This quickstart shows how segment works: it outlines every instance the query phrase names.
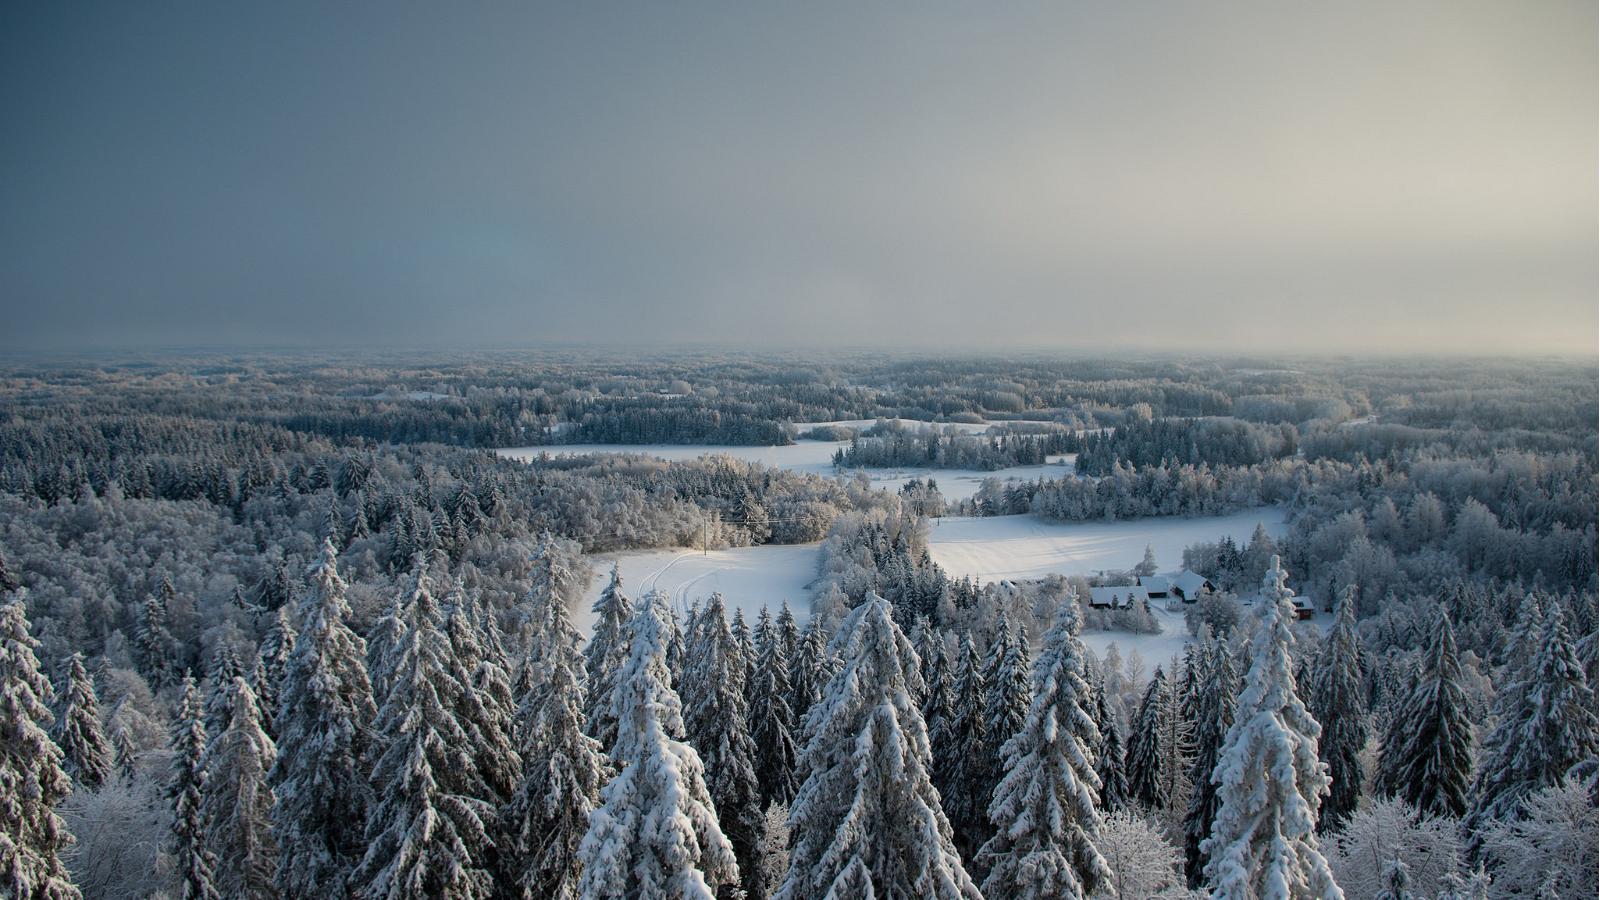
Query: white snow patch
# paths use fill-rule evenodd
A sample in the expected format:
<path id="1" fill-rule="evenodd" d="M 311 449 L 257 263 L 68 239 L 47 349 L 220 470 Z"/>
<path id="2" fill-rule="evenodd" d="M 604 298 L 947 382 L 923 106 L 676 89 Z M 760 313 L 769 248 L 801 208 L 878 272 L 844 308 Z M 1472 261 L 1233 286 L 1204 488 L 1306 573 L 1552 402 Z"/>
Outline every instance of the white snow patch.
<path id="1" fill-rule="evenodd" d="M 811 594 L 808 585 L 816 578 L 820 543 L 792 545 L 770 545 L 703 552 L 698 550 L 674 549 L 607 554 L 588 557 L 595 574 L 585 598 L 573 613 L 573 626 L 584 635 L 592 629 L 594 616 L 590 608 L 608 583 L 613 561 L 619 565 L 625 595 L 635 600 L 654 588 L 664 591 L 672 598 L 672 606 L 680 615 L 693 601 L 703 601 L 717 591 L 722 593 L 731 618 L 734 609 L 742 609 L 750 626 L 764 604 L 775 614 L 783 601 L 787 599 L 797 620 L 803 623 L 809 615 Z"/>

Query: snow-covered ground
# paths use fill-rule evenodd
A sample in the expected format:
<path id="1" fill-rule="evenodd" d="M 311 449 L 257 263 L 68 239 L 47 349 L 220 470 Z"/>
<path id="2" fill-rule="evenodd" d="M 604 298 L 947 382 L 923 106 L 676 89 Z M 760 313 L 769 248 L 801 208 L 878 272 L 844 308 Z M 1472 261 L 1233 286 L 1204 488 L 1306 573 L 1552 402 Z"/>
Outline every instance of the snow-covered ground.
<path id="1" fill-rule="evenodd" d="M 677 549 L 619 553 L 589 557 L 596 572 L 585 600 L 573 614 L 574 627 L 587 635 L 594 621 L 591 607 L 608 582 L 613 561 L 619 565 L 625 595 L 636 598 L 653 589 L 667 591 L 680 614 L 691 601 L 707 599 L 712 593 L 722 592 L 731 616 L 733 608 L 743 609 L 751 626 L 762 605 L 768 605 L 775 614 L 782 602 L 787 599 L 798 621 L 804 622 L 810 611 L 809 583 L 817 577 L 819 543 L 795 545 L 774 545 L 709 551 Z"/>
<path id="2" fill-rule="evenodd" d="M 970 575 L 982 582 L 1004 579 L 1031 579 L 1053 574 L 1085 574 L 1106 569 L 1129 569 L 1141 562 L 1146 544 L 1152 546 L 1162 571 L 1181 567 L 1183 548 L 1199 541 L 1214 541 L 1230 534 L 1239 545 L 1247 544 L 1258 522 L 1276 538 L 1286 531 L 1282 508 L 1266 507 L 1218 517 L 1194 518 L 1159 518 L 1114 522 L 1049 523 L 1031 516 L 950 517 L 934 521 L 929 540 L 931 558 L 956 578 Z"/>
<path id="3" fill-rule="evenodd" d="M 691 460 L 707 455 L 725 455 L 774 467 L 807 472 L 824 477 L 850 476 L 858 469 L 835 470 L 831 460 L 836 451 L 847 446 L 848 442 L 802 440 L 788 446 L 567 444 L 502 449 L 495 451 L 506 458 L 528 461 L 546 452 L 552 456 L 621 453 L 643 454 L 669 461 Z M 1071 464 L 1076 454 L 1050 456 L 1050 462 L 1044 465 L 1014 467 L 992 471 L 914 467 L 902 468 L 863 468 L 876 488 L 897 490 L 911 478 L 935 478 L 946 500 L 951 502 L 972 498 L 986 477 L 997 477 L 1003 480 L 1057 478 L 1072 472 Z"/>

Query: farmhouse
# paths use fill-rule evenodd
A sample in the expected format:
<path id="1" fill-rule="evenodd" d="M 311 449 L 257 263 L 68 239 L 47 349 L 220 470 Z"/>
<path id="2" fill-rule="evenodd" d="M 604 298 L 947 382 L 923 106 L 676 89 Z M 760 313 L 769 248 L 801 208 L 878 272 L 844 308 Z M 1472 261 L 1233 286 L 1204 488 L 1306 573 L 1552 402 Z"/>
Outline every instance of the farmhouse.
<path id="1" fill-rule="evenodd" d="M 1155 575 L 1138 577 L 1138 584 L 1146 589 L 1149 599 L 1164 599 L 1170 596 L 1171 586 L 1171 576 Z"/>
<path id="2" fill-rule="evenodd" d="M 1149 596 L 1145 588 L 1137 585 L 1131 586 L 1090 587 L 1090 606 L 1094 608 L 1120 609 L 1133 607 L 1137 601 L 1148 602 Z"/>
<path id="3" fill-rule="evenodd" d="M 1181 571 L 1164 575 L 1141 576 L 1138 580 L 1138 584 L 1145 589 L 1149 598 L 1158 599 L 1177 597 L 1187 603 L 1194 603 L 1204 594 L 1214 590 L 1212 583 L 1197 573 L 1186 569 Z"/>

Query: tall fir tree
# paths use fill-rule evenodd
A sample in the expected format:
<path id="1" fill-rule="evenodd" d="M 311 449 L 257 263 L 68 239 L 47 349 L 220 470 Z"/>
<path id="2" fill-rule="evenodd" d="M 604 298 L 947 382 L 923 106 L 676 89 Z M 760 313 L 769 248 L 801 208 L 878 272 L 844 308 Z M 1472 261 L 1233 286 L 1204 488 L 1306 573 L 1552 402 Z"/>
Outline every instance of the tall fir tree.
<path id="1" fill-rule="evenodd" d="M 1125 770 L 1132 799 L 1149 811 L 1163 810 L 1168 802 L 1167 783 L 1163 776 L 1163 740 L 1166 736 L 1164 724 L 1169 704 L 1169 684 L 1163 668 L 1157 667 L 1148 684 L 1135 718 L 1125 757 Z"/>
<path id="2" fill-rule="evenodd" d="M 98 702 L 93 680 L 86 671 L 81 653 L 75 653 L 68 659 L 62 693 L 62 705 L 51 731 L 51 737 L 63 753 L 65 770 L 80 786 L 97 791 L 110 777 L 113 762 L 111 745 L 100 720 Z"/>
<path id="3" fill-rule="evenodd" d="M 749 713 L 745 693 L 746 662 L 742 641 L 726 620 L 723 596 L 714 593 L 702 610 L 688 642 L 683 696 L 685 729 L 689 743 L 697 749 L 704 767 L 706 785 L 716 806 L 720 828 L 733 847 L 747 892 L 756 886 L 755 876 L 761 871 L 762 836 L 764 831 L 763 805 L 756 770 L 757 748 L 749 733 Z"/>
<path id="4" fill-rule="evenodd" d="M 578 853 L 583 870 L 578 894 L 587 900 L 618 897 L 668 897 L 686 900 L 711 900 L 720 886 L 738 884 L 739 874 L 733 848 L 721 829 L 697 751 L 672 735 L 683 734 L 682 702 L 673 688 L 667 657 L 672 636 L 672 616 L 666 595 L 654 591 L 642 599 L 630 627 L 630 656 L 615 693 L 618 736 L 614 757 L 622 769 L 601 791 L 602 805 L 593 811 Z"/>
<path id="5" fill-rule="evenodd" d="M 1099 797 L 1102 811 L 1108 813 L 1123 810 L 1131 801 L 1131 790 L 1127 779 L 1124 761 L 1125 748 L 1121 726 L 1107 699 L 1104 675 L 1095 678 L 1093 714 L 1102 739 L 1097 751 L 1096 772 L 1101 785 Z"/>
<path id="6" fill-rule="evenodd" d="M 522 776 L 522 762 L 512 737 L 515 713 L 504 652 L 492 619 L 480 606 L 476 592 L 468 591 L 458 576 L 446 597 L 444 629 L 449 642 L 449 672 L 461 688 L 456 700 L 456 718 L 468 736 L 475 768 L 487 792 L 479 796 L 497 807 L 511 797 Z"/>
<path id="7" fill-rule="evenodd" d="M 231 720 L 211 739 L 205 753 L 201 811 L 209 849 L 215 858 L 214 882 L 222 897 L 267 898 L 275 896 L 273 883 L 279 862 L 277 846 L 271 832 L 271 811 L 277 799 L 266 778 L 277 756 L 275 744 L 264 731 L 257 699 L 243 676 L 235 676 L 229 689 Z"/>
<path id="8" fill-rule="evenodd" d="M 581 870 L 578 853 L 592 811 L 598 806 L 600 789 L 612 773 L 598 741 L 584 733 L 583 709 L 585 704 L 581 674 L 583 663 L 577 648 L 581 638 L 571 625 L 565 604 L 544 596 L 540 601 L 545 608 L 537 616 L 530 656 L 539 660 L 520 711 L 521 754 L 525 764 L 523 778 L 501 813 L 503 841 L 499 854 L 501 895 L 521 900 L 576 900 Z"/>
<path id="9" fill-rule="evenodd" d="M 992 751 L 990 778 L 992 784 L 997 784 L 1005 770 L 1006 758 L 1002 748 L 1006 742 L 1020 730 L 1029 713 L 1032 691 L 1029 651 L 1025 635 L 1014 633 L 1007 616 L 1002 613 L 998 637 L 991 645 L 985 664 L 985 679 L 988 691 L 985 709 L 985 725 Z"/>
<path id="10" fill-rule="evenodd" d="M 276 719 L 279 753 L 271 778 L 278 794 L 273 816 L 274 832 L 281 854 L 275 885 L 284 896 L 345 897 L 347 877 L 365 848 L 364 828 L 370 796 L 367 763 L 375 708 L 365 664 L 365 643 L 346 625 L 349 614 L 345 583 L 337 571 L 337 552 L 325 540 L 319 560 L 310 570 L 310 586 L 300 602 L 299 633 L 284 670 Z"/>
<path id="11" fill-rule="evenodd" d="M 246 671 L 237 650 L 229 640 L 220 641 L 213 653 L 208 673 L 204 717 L 207 735 L 215 736 L 227 728 L 232 719 L 231 701 L 233 696 L 233 679 L 246 675 Z"/>
<path id="12" fill-rule="evenodd" d="M 595 621 L 588 643 L 584 651 L 588 685 L 585 715 L 589 734 L 600 742 L 601 747 L 608 750 L 615 744 L 616 724 L 613 714 L 613 699 L 618 675 L 626 665 L 628 658 L 628 627 L 634 612 L 632 602 L 624 593 L 619 567 L 614 563 L 609 581 L 592 607 Z"/>
<path id="13" fill-rule="evenodd" d="M 1237 681 L 1232 655 L 1222 639 L 1216 639 L 1196 658 L 1195 751 L 1191 769 L 1192 788 L 1184 824 L 1185 875 L 1190 888 L 1199 888 L 1209 856 L 1201 850 L 1203 842 L 1210 835 L 1220 804 L 1218 785 L 1212 778 L 1224 748 L 1224 743 L 1235 717 L 1235 696 Z"/>
<path id="14" fill-rule="evenodd" d="M 1034 667 L 1029 708 L 1020 728 L 1001 747 L 1007 764 L 988 811 L 997 833 L 982 847 L 978 858 L 990 869 L 982 887 L 986 896 L 1041 900 L 1090 897 L 1112 874 L 1098 847 L 1100 818 L 1094 750 L 1102 740 L 1089 709 L 1093 702 L 1092 692 L 1084 678 L 1084 648 L 1078 637 L 1079 617 L 1077 597 L 1068 593 Z"/>
<path id="15" fill-rule="evenodd" d="M 790 704 L 796 726 L 797 733 L 803 733 L 807 715 L 812 705 L 819 700 L 826 685 L 833 675 L 833 659 L 829 646 L 829 641 L 820 618 L 813 616 L 802 636 L 791 660 L 790 689 Z"/>
<path id="16" fill-rule="evenodd" d="M 453 671 L 453 650 L 444 629 L 441 611 L 425 585 L 425 572 L 419 568 L 407 613 L 409 621 L 386 698 L 375 722 L 382 749 L 372 768 L 375 797 L 365 831 L 367 850 L 350 878 L 361 896 L 373 900 L 401 900 L 422 896 L 472 900 L 491 896 L 494 879 L 486 859 L 495 809 L 484 798 L 493 793 L 477 767 L 477 747 L 457 717 L 465 688 Z"/>
<path id="17" fill-rule="evenodd" d="M 263 677 L 255 686 L 263 716 L 264 725 L 269 734 L 276 738 L 278 732 L 276 720 L 283 677 L 293 652 L 298 635 L 293 625 L 291 611 L 287 605 L 274 611 L 272 623 L 263 637 L 257 655 L 263 670 Z"/>
<path id="18" fill-rule="evenodd" d="M 78 900 L 79 894 L 60 856 L 72 839 L 55 808 L 70 792 L 71 782 L 63 766 L 63 753 L 50 738 L 52 688 L 41 671 L 35 652 L 39 644 L 31 635 L 25 608 L 26 591 L 15 587 L 0 604 L 0 894 L 31 900 Z"/>
<path id="19" fill-rule="evenodd" d="M 994 786 L 990 740 L 986 718 L 988 692 L 981 659 L 970 635 L 964 635 L 958 650 L 951 716 L 942 736 L 945 742 L 934 762 L 933 776 L 958 849 L 963 858 L 972 858 L 989 835 L 988 808 Z"/>
<path id="20" fill-rule="evenodd" d="M 1367 742 L 1368 730 L 1360 646 L 1355 620 L 1356 586 L 1350 585 L 1338 604 L 1334 623 L 1322 645 L 1313 669 L 1308 708 L 1323 728 L 1318 744 L 1320 757 L 1329 769 L 1330 793 L 1323 805 L 1318 829 L 1325 833 L 1337 830 L 1354 811 L 1361 797 L 1363 770 L 1360 756 Z"/>
<path id="21" fill-rule="evenodd" d="M 752 683 L 749 690 L 750 736 L 756 749 L 756 772 L 763 806 L 790 803 L 798 786 L 795 768 L 796 751 L 793 718 L 789 703 L 790 690 L 788 653 L 792 644 L 787 644 L 779 624 L 771 620 L 764 606 L 755 631 L 758 658 L 752 670 Z"/>
<path id="22" fill-rule="evenodd" d="M 1296 619 L 1284 569 L 1275 555 L 1263 580 L 1259 625 L 1250 640 L 1251 664 L 1213 777 L 1220 802 L 1211 835 L 1201 844 L 1201 852 L 1209 858 L 1205 871 L 1207 888 L 1217 897 L 1342 900 L 1343 896 L 1320 849 L 1315 831 L 1320 804 L 1328 791 L 1328 775 L 1316 752 L 1320 728 L 1296 693 L 1290 653 L 1295 640 L 1289 624 Z"/>
<path id="23" fill-rule="evenodd" d="M 172 752 L 172 766 L 167 795 L 173 801 L 172 850 L 185 900 L 222 900 L 215 879 L 216 858 L 210 850 L 202 809 L 205 774 L 203 762 L 207 739 L 198 689 L 192 676 L 186 675 L 182 683 L 180 705 L 173 724 L 169 745 Z"/>
<path id="24" fill-rule="evenodd" d="M 141 670 L 152 686 L 158 689 L 172 684 L 176 673 L 176 666 L 173 651 L 175 642 L 168 628 L 169 607 L 166 592 L 159 589 L 147 597 L 138 610 L 134 640 L 138 660 Z"/>
<path id="25" fill-rule="evenodd" d="M 1466 813 L 1471 780 L 1474 733 L 1449 613 L 1441 606 L 1424 657 L 1424 667 L 1413 689 L 1392 717 L 1382 743 L 1376 786 L 1379 792 L 1405 800 L 1426 815 L 1460 817 Z"/>
<path id="26" fill-rule="evenodd" d="M 964 868 L 929 775 L 930 751 L 925 725 L 913 699 L 921 679 L 910 642 L 894 623 L 889 602 L 871 593 L 843 622 L 833 645 L 840 652 L 841 668 L 808 718 L 801 766 L 806 775 L 790 812 L 790 866 L 777 896 L 781 900 L 817 897 L 917 897 L 932 900 L 979 900 L 981 895 Z"/>
<path id="27" fill-rule="evenodd" d="M 1463 825 L 1470 837 L 1469 853 L 1475 860 L 1481 850 L 1483 836 L 1493 821 L 1519 817 L 1524 802 L 1531 793 L 1558 784 L 1574 766 L 1597 755 L 1595 695 L 1575 654 L 1559 602 L 1541 617 L 1536 610 L 1524 616 L 1524 634 L 1518 645 L 1529 655 L 1517 678 L 1501 688 L 1498 723 L 1487 739 L 1473 790 L 1473 803 Z"/>

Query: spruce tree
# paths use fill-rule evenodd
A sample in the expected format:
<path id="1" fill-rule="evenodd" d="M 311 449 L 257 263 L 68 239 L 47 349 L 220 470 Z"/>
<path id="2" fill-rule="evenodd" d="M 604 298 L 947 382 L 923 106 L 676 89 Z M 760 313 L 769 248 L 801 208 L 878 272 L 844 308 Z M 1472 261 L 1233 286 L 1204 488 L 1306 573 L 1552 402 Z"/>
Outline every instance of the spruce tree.
<path id="1" fill-rule="evenodd" d="M 1424 668 L 1412 690 L 1392 717 L 1383 739 L 1376 781 L 1376 790 L 1405 800 L 1426 815 L 1458 817 L 1466 813 L 1472 766 L 1473 731 L 1449 613 L 1441 606 L 1424 655 Z"/>
<path id="2" fill-rule="evenodd" d="M 202 809 L 205 775 L 203 760 L 207 740 L 198 690 L 192 676 L 186 675 L 183 681 L 180 705 L 171 731 L 170 746 L 174 757 L 167 795 L 173 802 L 172 849 L 185 900 L 222 900 L 215 879 L 216 859 L 209 847 Z"/>
<path id="3" fill-rule="evenodd" d="M 276 797 L 266 778 L 277 756 L 276 746 L 262 727 L 260 710 L 254 693 L 242 676 L 234 676 L 227 705 L 233 717 L 210 742 L 204 756 L 204 778 L 201 807 L 208 847 L 215 859 L 214 871 L 217 890 L 225 897 L 274 897 L 273 882 L 279 861 L 277 847 L 271 832 L 271 812 Z"/>
<path id="4" fill-rule="evenodd" d="M 843 665 L 808 718 L 801 766 L 806 775 L 790 812 L 790 867 L 777 897 L 782 900 L 822 897 L 917 897 L 932 900 L 978 900 L 981 895 L 965 871 L 929 776 L 930 750 L 924 723 L 913 700 L 920 678 L 911 644 L 893 621 L 889 602 L 871 593 L 846 618 L 835 641 Z"/>
<path id="5" fill-rule="evenodd" d="M 245 670 L 237 652 L 230 642 L 222 640 L 214 651 L 208 675 L 204 717 L 207 735 L 217 735 L 227 728 L 232 719 L 231 703 L 234 679 L 245 675 Z"/>
<path id="6" fill-rule="evenodd" d="M 1203 842 L 1211 833 L 1220 803 L 1218 784 L 1212 779 L 1235 715 L 1236 678 L 1231 654 L 1222 639 L 1216 639 L 1204 652 L 1197 656 L 1195 720 L 1196 724 L 1195 751 L 1191 769 L 1192 788 L 1184 825 L 1185 843 L 1185 872 L 1190 888 L 1198 888 L 1203 879 L 1205 866 L 1210 859 L 1201 849 Z"/>
<path id="7" fill-rule="evenodd" d="M 1498 723 L 1485 742 L 1484 754 L 1473 789 L 1473 804 L 1462 827 L 1471 837 L 1469 852 L 1475 858 L 1481 849 L 1482 835 L 1493 821 L 1518 817 L 1523 803 L 1532 792 L 1558 784 L 1572 767 L 1597 755 L 1595 696 L 1576 657 L 1559 603 L 1553 603 L 1541 622 L 1536 611 L 1525 616 L 1525 631 L 1518 645 L 1529 653 L 1518 677 L 1501 688 Z"/>
<path id="8" fill-rule="evenodd" d="M 585 715 L 589 734 L 598 740 L 602 748 L 608 749 L 615 744 L 617 724 L 612 716 L 612 701 L 618 675 L 628 661 L 627 630 L 633 614 L 632 602 L 623 592 L 619 567 L 614 563 L 608 584 L 592 607 L 595 621 L 588 643 L 584 651 L 588 685 Z"/>
<path id="9" fill-rule="evenodd" d="M 461 688 L 457 696 L 456 717 L 470 740 L 470 751 L 487 793 L 480 796 L 497 807 L 508 799 L 522 777 L 522 762 L 512 737 L 515 710 L 506 669 L 507 663 L 492 617 L 481 608 L 475 592 L 467 591 L 458 576 L 447 598 L 444 628 L 449 642 L 449 671 Z"/>
<path id="10" fill-rule="evenodd" d="M 575 900 L 581 870 L 577 851 L 587 828 L 590 813 L 598 806 L 601 787 L 612 773 L 598 741 L 584 733 L 582 661 L 577 648 L 581 638 L 571 625 L 565 604 L 545 596 L 537 613 L 530 656 L 540 660 L 520 712 L 520 751 L 525 764 L 523 778 L 501 813 L 504 840 L 499 852 L 501 894 L 521 900 Z"/>
<path id="11" fill-rule="evenodd" d="M 615 692 L 618 736 L 614 757 L 622 769 L 601 791 L 602 804 L 589 815 L 589 827 L 578 849 L 582 872 L 578 895 L 589 900 L 618 897 L 664 897 L 711 900 L 719 886 L 738 884 L 739 874 L 732 846 L 721 829 L 696 749 L 672 736 L 684 732 L 681 700 L 673 689 L 667 658 L 673 618 L 665 595 L 654 591 L 642 599 L 630 627 L 630 655 Z"/>
<path id="12" fill-rule="evenodd" d="M 390 689 L 376 718 L 376 730 L 383 748 L 371 770 L 376 797 L 366 827 L 367 850 L 350 878 L 363 898 L 395 900 L 421 896 L 469 899 L 490 897 L 493 879 L 486 860 L 495 808 L 483 799 L 492 793 L 477 765 L 476 746 L 457 717 L 465 689 L 452 671 L 453 655 L 438 606 L 424 585 L 424 573 L 419 568 L 408 612 L 408 627 L 392 677 Z"/>
<path id="13" fill-rule="evenodd" d="M 1104 676 L 1097 678 L 1094 689 L 1094 717 L 1102 738 L 1101 745 L 1097 748 L 1096 773 L 1100 782 L 1100 804 L 1103 812 L 1108 813 L 1123 810 L 1131 801 L 1131 790 L 1127 779 L 1124 758 L 1125 749 L 1120 725 L 1115 714 L 1111 710 L 1106 696 Z"/>
<path id="14" fill-rule="evenodd" d="M 790 686 L 790 705 L 798 733 L 803 733 L 807 715 L 812 705 L 820 699 L 822 692 L 833 674 L 833 660 L 829 647 L 829 642 L 819 617 L 813 616 L 799 642 L 791 661 Z"/>
<path id="15" fill-rule="evenodd" d="M 65 770 L 80 786 L 96 791 L 109 780 L 112 764 L 112 749 L 99 717 L 98 700 L 92 679 L 84 668 L 82 653 L 75 653 L 68 659 L 61 709 L 51 730 L 51 737 L 63 753 Z"/>
<path id="16" fill-rule="evenodd" d="M 1271 897 L 1286 900 L 1342 900 L 1343 896 L 1320 849 L 1314 832 L 1320 805 L 1328 790 L 1328 775 L 1316 752 L 1320 727 L 1297 696 L 1290 655 L 1294 640 L 1290 625 L 1295 619 L 1286 573 L 1275 555 L 1263 581 L 1260 622 L 1250 641 L 1251 664 L 1213 777 L 1220 802 L 1211 835 L 1200 845 L 1208 860 L 1205 871 L 1207 888 L 1218 897 Z"/>
<path id="17" fill-rule="evenodd" d="M 748 891 L 754 884 L 753 876 L 760 871 L 761 839 L 764 828 L 763 807 L 756 771 L 757 750 L 749 731 L 749 712 L 745 696 L 746 667 L 741 642 L 726 620 L 723 596 L 714 593 L 697 619 L 697 629 L 689 636 L 683 697 L 686 734 L 689 743 L 697 749 L 704 766 L 706 785 L 716 806 L 720 827 L 731 843 Z"/>
<path id="18" fill-rule="evenodd" d="M 278 794 L 273 816 L 274 834 L 282 854 L 275 884 L 281 895 L 345 897 L 345 881 L 365 846 L 364 827 L 371 792 L 366 764 L 375 709 L 364 661 L 365 643 L 346 625 L 349 611 L 333 545 L 325 540 L 319 561 L 310 570 L 310 586 L 300 603 L 298 638 L 284 668 L 276 719 L 279 753 L 271 778 Z"/>
<path id="19" fill-rule="evenodd" d="M 985 725 L 992 751 L 990 777 L 991 784 L 997 783 L 1005 770 L 1006 759 L 1002 749 L 1005 743 L 1021 729 L 1030 709 L 1032 691 L 1029 652 L 1025 636 L 1013 633 L 1008 618 L 1002 613 L 998 638 L 992 644 L 985 665 L 985 679 L 988 691 L 985 710 Z"/>
<path id="20" fill-rule="evenodd" d="M 757 661 L 752 670 L 752 682 L 749 693 L 751 722 L 750 735 L 756 749 L 756 772 L 763 805 L 788 804 L 798 786 L 795 765 L 796 752 L 793 717 L 789 705 L 790 692 L 788 648 L 779 625 L 771 622 L 764 607 L 756 629 Z"/>
<path id="21" fill-rule="evenodd" d="M 1360 647 L 1355 618 L 1355 588 L 1354 584 L 1346 589 L 1338 605 L 1333 626 L 1324 641 L 1314 666 L 1308 707 L 1323 729 L 1318 744 L 1321 759 L 1327 764 L 1331 781 L 1330 793 L 1322 808 L 1318 829 L 1325 833 L 1339 828 L 1354 810 L 1360 798 L 1363 773 L 1360 755 L 1367 741 L 1367 716 L 1364 703 L 1365 691 L 1361 671 Z"/>
<path id="22" fill-rule="evenodd" d="M 1163 740 L 1165 736 L 1164 717 L 1168 703 L 1168 681 L 1162 668 L 1158 667 L 1149 682 L 1134 720 L 1125 761 L 1125 768 L 1131 798 L 1150 811 L 1165 809 L 1168 799 L 1166 782 L 1163 778 Z"/>
<path id="23" fill-rule="evenodd" d="M 964 858 L 972 858 L 989 834 L 988 809 L 993 790 L 990 736 L 987 729 L 986 709 L 988 693 L 980 657 L 970 635 L 964 635 L 959 648 L 953 695 L 953 710 L 945 733 L 946 743 L 935 760 L 933 774 L 957 847 Z"/>
<path id="24" fill-rule="evenodd" d="M 265 725 L 269 735 L 277 736 L 276 719 L 283 679 L 298 636 L 292 622 L 290 608 L 286 606 L 277 609 L 273 615 L 273 620 L 262 640 L 257 655 L 262 665 L 264 677 L 255 686 Z"/>
<path id="25" fill-rule="evenodd" d="M 159 590 L 147 597 L 138 610 L 134 640 L 138 660 L 141 670 L 153 687 L 159 689 L 173 683 L 175 668 L 173 649 L 175 642 L 167 627 L 169 609 L 165 593 Z"/>
<path id="26" fill-rule="evenodd" d="M 1078 604 L 1075 596 L 1069 594 L 1034 666 L 1029 709 L 1020 728 L 1001 748 L 1007 764 L 988 811 L 997 833 L 980 850 L 979 859 L 990 869 L 982 888 L 987 896 L 1014 898 L 1081 898 L 1093 894 L 1111 873 L 1097 845 L 1100 818 L 1093 750 L 1102 740 L 1088 708 L 1094 700 L 1084 677 L 1084 648 L 1078 637 Z"/>
<path id="27" fill-rule="evenodd" d="M 80 896 L 59 855 L 72 839 L 55 808 L 70 792 L 71 782 L 63 767 L 63 754 L 46 732 L 53 720 L 49 707 L 53 689 L 41 672 L 35 652 L 39 644 L 31 635 L 25 608 L 26 591 L 16 587 L 0 605 L 0 893 L 29 900 L 75 900 Z"/>

